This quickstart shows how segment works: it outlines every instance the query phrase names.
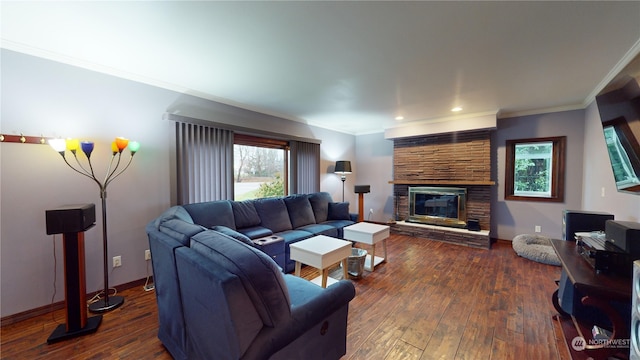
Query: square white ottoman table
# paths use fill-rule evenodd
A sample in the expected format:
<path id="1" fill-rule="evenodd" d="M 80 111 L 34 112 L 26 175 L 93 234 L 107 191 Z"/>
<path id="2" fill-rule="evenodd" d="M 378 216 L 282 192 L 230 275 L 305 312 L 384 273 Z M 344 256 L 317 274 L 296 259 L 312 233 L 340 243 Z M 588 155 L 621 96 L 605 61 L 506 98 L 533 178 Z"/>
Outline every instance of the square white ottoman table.
<path id="1" fill-rule="evenodd" d="M 344 233 L 344 239 L 350 240 L 366 244 L 371 246 L 371 250 L 365 261 L 365 269 L 369 271 L 374 271 L 375 266 L 387 260 L 387 253 L 386 240 L 389 236 L 390 232 L 389 226 L 376 224 L 365 222 L 361 222 L 348 226 L 343 229 Z M 375 257 L 376 243 L 381 242 L 383 249 L 384 257 Z"/>
<path id="2" fill-rule="evenodd" d="M 343 274 L 343 279 L 348 279 L 347 266 L 347 259 L 351 254 L 352 242 L 322 235 L 321 235 L 290 244 L 290 258 L 296 261 L 295 268 L 295 275 L 300 277 L 301 265 L 303 263 L 316 268 L 320 270 L 323 275 L 311 281 L 325 288 L 332 283 L 338 281 L 334 279 L 328 280 L 328 268 L 337 263 L 342 262 Z"/>

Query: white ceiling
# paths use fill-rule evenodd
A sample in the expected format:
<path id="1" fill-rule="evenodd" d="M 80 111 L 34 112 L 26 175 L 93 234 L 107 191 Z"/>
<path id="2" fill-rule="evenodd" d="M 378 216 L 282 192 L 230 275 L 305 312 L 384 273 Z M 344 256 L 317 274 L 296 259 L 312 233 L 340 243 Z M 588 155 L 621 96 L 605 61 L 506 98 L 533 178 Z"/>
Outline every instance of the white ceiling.
<path id="1" fill-rule="evenodd" d="M 556 110 L 582 108 L 640 49 L 640 2 L 505 2 L 408 2 L 392 1 L 312 2 L 55 2 L 3 2 L 0 7 L 2 47 L 75 65 L 323 127 L 354 134 L 380 132 L 387 128 L 414 123 L 498 112 L 500 117 Z M 456 115 L 449 110 L 456 105 L 464 108 Z M 405 116 L 403 121 L 393 120 L 398 115 Z"/>

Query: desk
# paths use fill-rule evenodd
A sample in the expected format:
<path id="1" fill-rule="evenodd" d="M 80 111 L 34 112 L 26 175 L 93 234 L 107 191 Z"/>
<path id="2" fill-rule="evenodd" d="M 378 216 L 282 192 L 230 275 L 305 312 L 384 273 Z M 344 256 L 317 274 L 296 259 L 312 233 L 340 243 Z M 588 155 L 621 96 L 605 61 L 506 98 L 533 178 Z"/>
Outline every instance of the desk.
<path id="1" fill-rule="evenodd" d="M 580 301 L 583 305 L 597 308 L 607 316 L 613 325 L 613 333 L 610 340 L 626 340 L 628 345 L 629 333 L 626 323 L 617 310 L 611 306 L 611 301 L 616 301 L 624 303 L 630 303 L 632 294 L 631 278 L 627 278 L 596 273 L 595 271 L 577 251 L 577 245 L 572 241 L 556 240 L 552 238 L 551 243 L 559 257 L 563 268 L 563 276 L 566 275 L 574 289 L 584 295 Z M 574 359 L 593 357 L 597 359 L 613 355 L 620 355 L 628 357 L 629 348 L 616 348 L 599 345 L 591 345 L 587 342 L 593 338 L 591 334 L 592 324 L 588 324 L 582 320 L 578 320 L 574 315 L 563 319 L 556 315 L 556 320 L 560 322 L 567 345 Z M 572 341 L 578 335 L 587 341 L 585 349 L 577 352 L 572 345 Z"/>

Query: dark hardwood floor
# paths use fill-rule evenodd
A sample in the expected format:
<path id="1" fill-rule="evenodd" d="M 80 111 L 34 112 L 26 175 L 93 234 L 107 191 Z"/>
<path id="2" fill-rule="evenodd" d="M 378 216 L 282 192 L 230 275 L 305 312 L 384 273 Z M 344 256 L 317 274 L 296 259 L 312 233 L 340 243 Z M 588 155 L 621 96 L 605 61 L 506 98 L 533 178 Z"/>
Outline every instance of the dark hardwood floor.
<path id="1" fill-rule="evenodd" d="M 552 315 L 556 314 L 549 296 L 556 288 L 554 280 L 559 278 L 560 268 L 533 262 L 516 256 L 509 242 L 498 241 L 489 251 L 402 236 L 392 235 L 388 241 L 389 262 L 379 265 L 374 272 L 366 272 L 362 278 L 354 281 L 357 296 L 350 304 L 346 359 L 571 359 Z M 0 333 L 0 355 L 5 359 L 172 359 L 157 338 L 157 314 L 154 294 L 137 287 L 120 292 L 125 298 L 125 305 L 105 315 L 97 333 L 49 345 L 45 341 L 57 325 L 65 322 L 62 310 L 2 327 Z M 306 266 L 302 275 L 307 278 L 315 277 L 318 272 Z"/>

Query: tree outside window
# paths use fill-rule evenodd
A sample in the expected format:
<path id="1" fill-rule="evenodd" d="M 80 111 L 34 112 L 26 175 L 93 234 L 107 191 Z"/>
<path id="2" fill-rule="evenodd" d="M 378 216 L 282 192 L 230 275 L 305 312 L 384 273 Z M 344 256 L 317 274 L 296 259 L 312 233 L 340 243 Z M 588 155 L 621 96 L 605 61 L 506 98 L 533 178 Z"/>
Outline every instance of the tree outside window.
<path id="1" fill-rule="evenodd" d="M 288 158 L 289 147 L 286 141 L 236 134 L 234 138 L 234 199 L 238 201 L 250 199 L 284 196 L 287 194 Z"/>
<path id="2" fill-rule="evenodd" d="M 564 185 L 564 150 L 566 137 L 510 140 L 506 143 L 507 154 L 505 184 L 505 199 L 513 200 L 548 201 L 559 202 L 563 201 Z"/>

